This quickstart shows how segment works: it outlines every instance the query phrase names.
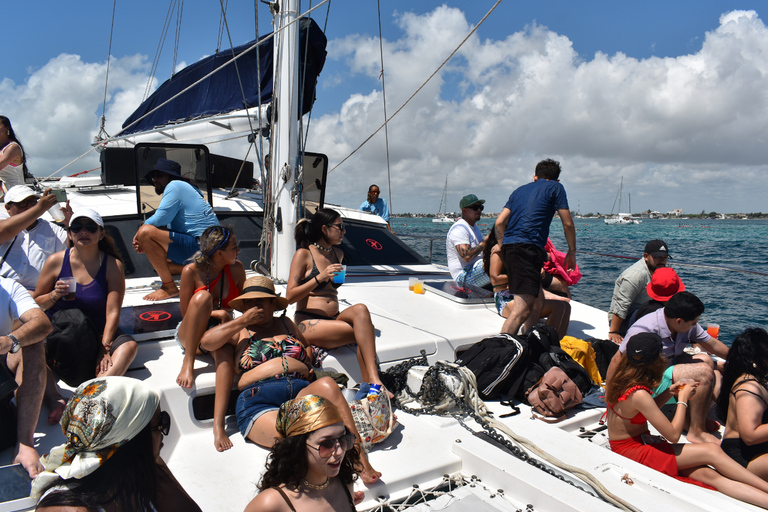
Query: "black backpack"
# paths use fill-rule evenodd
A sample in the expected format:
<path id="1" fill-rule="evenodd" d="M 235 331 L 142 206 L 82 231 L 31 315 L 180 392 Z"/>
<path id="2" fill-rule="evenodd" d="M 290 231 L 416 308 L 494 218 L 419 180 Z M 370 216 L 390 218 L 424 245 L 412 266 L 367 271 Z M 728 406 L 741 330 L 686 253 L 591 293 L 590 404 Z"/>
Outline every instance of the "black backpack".
<path id="1" fill-rule="evenodd" d="M 83 382 L 95 377 L 95 372 L 100 345 L 100 340 L 91 321 L 78 309 L 68 309 L 55 312 L 51 319 L 53 330 L 46 340 L 46 359 L 48 365 L 56 376 L 70 386 L 77 387 Z"/>
<path id="2" fill-rule="evenodd" d="M 613 357 L 620 347 L 611 341 L 602 339 L 589 338 L 585 340 L 591 344 L 596 355 L 596 363 L 599 371 L 604 380 L 607 378 L 607 370 Z"/>
<path id="3" fill-rule="evenodd" d="M 530 357 L 527 342 L 520 338 L 505 334 L 499 334 L 491 337 L 486 338 L 475 344 L 461 354 L 455 363 L 466 367 L 473 372 L 476 378 L 480 397 L 485 400 L 514 395 L 521 385 L 530 361 Z"/>

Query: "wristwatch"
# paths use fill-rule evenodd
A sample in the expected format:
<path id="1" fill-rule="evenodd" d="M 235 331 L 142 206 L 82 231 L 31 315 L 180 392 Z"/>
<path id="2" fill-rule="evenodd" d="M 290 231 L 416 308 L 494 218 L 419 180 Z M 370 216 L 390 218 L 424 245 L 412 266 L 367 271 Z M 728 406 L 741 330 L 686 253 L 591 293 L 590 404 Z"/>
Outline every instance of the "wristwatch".
<path id="1" fill-rule="evenodd" d="M 20 350 L 21 346 L 19 340 L 12 334 L 8 334 L 7 337 L 12 340 L 12 345 L 9 351 L 9 353 L 16 353 Z"/>

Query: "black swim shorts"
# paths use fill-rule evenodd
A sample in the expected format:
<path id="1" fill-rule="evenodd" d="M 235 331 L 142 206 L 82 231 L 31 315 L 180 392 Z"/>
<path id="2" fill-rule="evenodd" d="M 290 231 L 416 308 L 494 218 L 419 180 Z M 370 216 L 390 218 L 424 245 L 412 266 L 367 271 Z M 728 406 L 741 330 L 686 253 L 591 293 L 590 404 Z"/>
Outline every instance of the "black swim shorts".
<path id="1" fill-rule="evenodd" d="M 520 294 L 538 296 L 542 281 L 541 272 L 546 254 L 542 248 L 532 244 L 507 244 L 502 246 L 502 252 L 505 266 L 509 280 L 509 291 L 515 295 Z"/>

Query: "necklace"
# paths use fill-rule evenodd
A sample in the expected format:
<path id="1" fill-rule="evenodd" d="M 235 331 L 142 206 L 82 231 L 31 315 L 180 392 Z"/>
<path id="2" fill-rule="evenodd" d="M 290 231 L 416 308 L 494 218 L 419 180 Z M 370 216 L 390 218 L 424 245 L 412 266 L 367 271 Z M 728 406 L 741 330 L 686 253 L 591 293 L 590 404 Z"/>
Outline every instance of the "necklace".
<path id="1" fill-rule="evenodd" d="M 315 242 L 313 242 L 313 245 L 322 251 L 329 253 L 332 251 L 332 247 L 326 248 L 322 246 Z"/>
<path id="2" fill-rule="evenodd" d="M 311 483 L 305 479 L 306 480 L 303 480 L 304 485 L 310 489 L 315 490 L 320 490 L 324 489 L 328 486 L 330 482 L 330 478 L 327 478 L 325 482 L 319 485 L 316 485 Z"/>

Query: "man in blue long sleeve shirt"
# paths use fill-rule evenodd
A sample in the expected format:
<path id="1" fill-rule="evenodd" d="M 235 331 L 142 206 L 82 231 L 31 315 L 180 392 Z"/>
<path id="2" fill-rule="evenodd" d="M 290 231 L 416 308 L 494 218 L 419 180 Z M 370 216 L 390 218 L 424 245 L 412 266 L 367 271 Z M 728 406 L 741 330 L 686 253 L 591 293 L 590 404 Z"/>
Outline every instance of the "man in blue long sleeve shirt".
<path id="1" fill-rule="evenodd" d="M 180 173 L 181 167 L 177 162 L 160 158 L 154 167 L 145 177 L 153 184 L 158 195 L 162 194 L 162 198 L 157 210 L 139 229 L 133 240 L 133 246 L 137 253 L 145 253 L 161 280 L 161 288 L 145 296 L 144 300 L 157 301 L 177 296 L 179 291 L 172 277 L 174 269 L 178 274 L 183 265 L 199 248 L 198 240 L 204 230 L 219 223 L 210 205 L 205 200 L 200 190 L 184 180 Z"/>

